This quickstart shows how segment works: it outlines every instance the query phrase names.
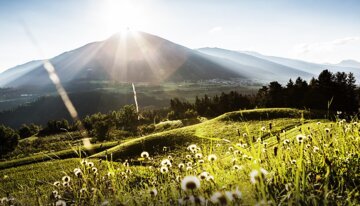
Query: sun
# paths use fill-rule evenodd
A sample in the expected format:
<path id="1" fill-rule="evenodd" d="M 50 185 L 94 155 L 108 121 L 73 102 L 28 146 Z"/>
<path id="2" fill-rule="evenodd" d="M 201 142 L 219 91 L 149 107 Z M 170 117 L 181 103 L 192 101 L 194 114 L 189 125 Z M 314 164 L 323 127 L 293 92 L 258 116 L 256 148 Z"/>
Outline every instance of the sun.
<path id="1" fill-rule="evenodd" d="M 106 6 L 105 13 L 104 15 L 108 30 L 112 32 L 121 32 L 129 30 L 141 30 L 144 25 L 146 25 L 146 20 L 144 12 L 144 7 L 140 4 L 136 4 L 136 1 L 126 0 L 108 0 Z"/>

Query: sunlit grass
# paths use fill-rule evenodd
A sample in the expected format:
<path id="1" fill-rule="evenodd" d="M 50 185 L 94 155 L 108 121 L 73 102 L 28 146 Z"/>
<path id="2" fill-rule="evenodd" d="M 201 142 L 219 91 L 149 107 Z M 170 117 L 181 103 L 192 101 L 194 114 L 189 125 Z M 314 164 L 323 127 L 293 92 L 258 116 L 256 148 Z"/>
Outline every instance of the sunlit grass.
<path id="1" fill-rule="evenodd" d="M 0 194 L 4 197 L 8 191 L 16 202 L 24 204 L 33 203 L 65 203 L 79 205 L 179 205 L 252 205 L 256 204 L 271 205 L 355 205 L 359 204 L 359 128 L 358 123 L 339 120 L 335 122 L 323 121 L 319 122 L 293 118 L 281 118 L 261 121 L 242 122 L 211 120 L 198 125 L 168 131 L 139 139 L 134 139 L 130 142 L 122 144 L 112 150 L 108 150 L 107 160 L 100 161 L 96 159 L 71 159 L 34 164 L 0 171 L 1 183 Z M 154 139 L 160 143 L 168 138 L 172 139 L 187 137 L 174 146 L 171 140 L 159 149 L 153 149 L 150 143 L 144 143 L 144 139 Z M 116 152 L 121 152 L 122 162 L 113 162 Z M 63 176 L 69 176 L 71 180 L 64 184 Z M 60 186 L 53 186 L 55 181 L 60 181 Z M 38 189 L 30 189 L 36 185 Z M 129 159 L 125 160 L 125 154 Z"/>

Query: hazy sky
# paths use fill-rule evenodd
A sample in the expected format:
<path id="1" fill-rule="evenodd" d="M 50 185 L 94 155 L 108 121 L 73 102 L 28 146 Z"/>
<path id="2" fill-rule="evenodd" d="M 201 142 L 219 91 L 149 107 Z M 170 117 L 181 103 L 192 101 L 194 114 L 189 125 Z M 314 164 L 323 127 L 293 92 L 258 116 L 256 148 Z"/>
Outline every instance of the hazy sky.
<path id="1" fill-rule="evenodd" d="M 0 71 L 36 59 L 49 58 L 64 52 L 78 47 L 90 42 L 102 40 L 114 33 L 126 27 L 154 34 L 190 48 L 211 47 L 220 47 L 226 49 L 256 51 L 264 54 L 302 59 L 307 61 L 336 63 L 344 59 L 354 59 L 360 62 L 360 1 L 354 0 L 220 0 L 146 0 L 142 1 L 132 0 L 126 1 L 84 0 L 0 0 Z M 29 37 L 26 27 L 36 40 L 37 46 Z M 37 48 L 43 50 L 41 55 Z"/>

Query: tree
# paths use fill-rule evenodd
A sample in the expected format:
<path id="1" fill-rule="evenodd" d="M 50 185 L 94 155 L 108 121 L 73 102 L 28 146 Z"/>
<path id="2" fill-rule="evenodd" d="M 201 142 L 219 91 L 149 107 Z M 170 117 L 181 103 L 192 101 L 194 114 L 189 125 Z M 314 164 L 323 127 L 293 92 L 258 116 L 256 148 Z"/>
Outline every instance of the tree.
<path id="1" fill-rule="evenodd" d="M 18 141 L 19 135 L 12 129 L 3 125 L 0 125 L 0 155 L 1 157 L 6 154 L 14 150 L 18 144 Z"/>

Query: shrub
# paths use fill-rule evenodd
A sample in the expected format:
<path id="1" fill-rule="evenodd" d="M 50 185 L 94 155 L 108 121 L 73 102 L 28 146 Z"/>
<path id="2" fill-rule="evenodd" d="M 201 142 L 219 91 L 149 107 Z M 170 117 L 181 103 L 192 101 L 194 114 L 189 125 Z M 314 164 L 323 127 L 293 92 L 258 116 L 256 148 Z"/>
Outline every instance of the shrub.
<path id="1" fill-rule="evenodd" d="M 19 135 L 12 129 L 3 125 L 0 125 L 0 155 L 1 157 L 6 154 L 14 150 L 18 144 L 18 141 Z"/>

